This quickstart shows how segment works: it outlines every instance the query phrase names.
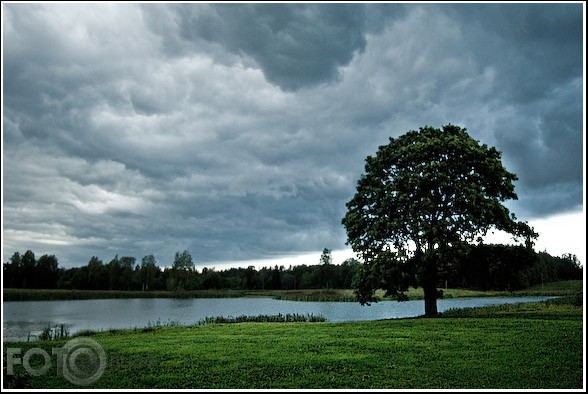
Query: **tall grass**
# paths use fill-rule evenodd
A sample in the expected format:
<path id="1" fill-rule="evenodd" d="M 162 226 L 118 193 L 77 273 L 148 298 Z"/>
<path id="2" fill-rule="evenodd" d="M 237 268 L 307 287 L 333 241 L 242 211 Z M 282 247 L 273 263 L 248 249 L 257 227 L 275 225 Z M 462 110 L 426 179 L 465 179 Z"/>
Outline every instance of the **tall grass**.
<path id="1" fill-rule="evenodd" d="M 273 298 L 280 300 L 316 302 L 353 302 L 357 300 L 351 289 L 306 289 L 304 290 L 294 290 L 278 291 L 273 293 Z"/>
<path id="2" fill-rule="evenodd" d="M 221 316 L 215 317 L 207 317 L 199 321 L 197 325 L 214 324 L 234 323 L 257 322 L 283 323 L 302 322 L 325 322 L 326 320 L 323 316 L 311 314 L 307 315 L 299 314 L 278 314 L 276 315 L 265 315 L 249 316 L 243 315 L 235 317 L 230 316 L 226 317 Z"/>
<path id="3" fill-rule="evenodd" d="M 70 333 L 69 328 L 64 324 L 60 324 L 53 327 L 47 325 L 42 331 L 39 335 L 37 339 L 41 341 L 51 341 L 67 339 Z M 29 336 L 30 339 L 30 333 Z"/>

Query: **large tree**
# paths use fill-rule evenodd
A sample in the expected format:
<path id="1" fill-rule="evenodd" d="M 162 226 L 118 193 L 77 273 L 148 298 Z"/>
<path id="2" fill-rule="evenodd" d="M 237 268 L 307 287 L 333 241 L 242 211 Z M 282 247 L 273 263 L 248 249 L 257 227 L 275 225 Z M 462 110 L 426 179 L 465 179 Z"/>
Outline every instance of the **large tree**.
<path id="1" fill-rule="evenodd" d="M 359 300 L 363 305 L 375 300 L 375 289 L 382 288 L 402 301 L 409 286 L 423 286 L 425 301 L 425 316 L 437 315 L 437 300 L 440 295 L 437 288 L 445 273 L 462 253 L 465 246 L 481 239 L 492 228 L 508 232 L 516 238 L 525 240 L 529 248 L 537 234 L 525 223 L 516 221 L 516 217 L 502 203 L 508 199 L 517 199 L 513 183 L 518 176 L 507 171 L 501 163 L 501 153 L 494 148 L 482 144 L 470 137 L 465 128 L 447 124 L 441 129 L 426 127 L 411 131 L 379 147 L 377 154 L 366 158 L 365 172 L 358 181 L 356 194 L 347 204 L 348 211 L 343 220 L 352 249 L 361 256 L 364 262 L 356 291 Z"/>

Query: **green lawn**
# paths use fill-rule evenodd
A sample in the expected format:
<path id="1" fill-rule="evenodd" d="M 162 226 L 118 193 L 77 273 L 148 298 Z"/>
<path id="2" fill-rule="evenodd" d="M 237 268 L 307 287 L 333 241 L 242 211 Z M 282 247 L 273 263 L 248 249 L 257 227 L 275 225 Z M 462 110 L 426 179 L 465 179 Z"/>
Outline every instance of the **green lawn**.
<path id="1" fill-rule="evenodd" d="M 513 311 L 510 306 L 476 310 L 474 314 L 453 314 L 456 317 L 420 318 L 366 322 L 332 323 L 252 323 L 216 324 L 188 327 L 161 327 L 98 333 L 90 336 L 105 349 L 108 359 L 106 373 L 90 388 L 121 388 L 286 389 L 334 389 L 338 388 L 377 389 L 581 389 L 583 382 L 583 307 L 575 305 L 578 299 L 570 296 L 570 301 L 526 304 Z M 57 374 L 54 359 L 51 370 L 38 378 L 26 375 L 21 365 L 15 366 L 15 377 L 5 377 L 5 386 L 36 388 L 78 388 Z M 5 347 L 20 347 L 23 355 L 31 347 L 43 347 L 51 355 L 51 348 L 62 346 L 66 341 L 27 343 L 7 343 Z M 31 357 L 31 365 L 43 361 L 40 356 Z"/>

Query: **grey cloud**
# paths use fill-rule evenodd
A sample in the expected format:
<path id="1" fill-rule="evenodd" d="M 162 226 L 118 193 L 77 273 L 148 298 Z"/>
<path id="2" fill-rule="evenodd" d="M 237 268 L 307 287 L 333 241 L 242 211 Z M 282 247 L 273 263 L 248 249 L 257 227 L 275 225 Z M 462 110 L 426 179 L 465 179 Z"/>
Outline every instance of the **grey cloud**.
<path id="1" fill-rule="evenodd" d="M 582 67 L 582 13 L 580 4 L 540 4 L 504 4 L 454 5 L 447 7 L 447 11 L 456 16 L 462 27 L 466 45 L 465 49 L 475 54 L 479 61 L 497 69 L 497 80 L 494 95 L 505 99 L 526 102 L 546 95 L 556 86 L 580 75 Z"/>
<path id="2" fill-rule="evenodd" d="M 505 161 L 512 165 L 512 170 L 519 176 L 520 198 L 525 210 L 532 216 L 556 213 L 564 207 L 577 207 L 582 205 L 583 175 L 583 147 L 581 82 L 578 78 L 553 91 L 549 97 L 534 102 L 519 113 L 499 116 L 500 119 L 496 125 L 497 144 L 504 153 Z"/>
<path id="3" fill-rule="evenodd" d="M 426 124 L 436 126 L 450 122 L 468 128 L 474 137 L 501 150 L 508 169 L 518 174 L 520 180 L 517 184 L 522 210 L 531 217 L 555 213 L 570 206 L 577 207 L 582 201 L 582 86 L 580 57 L 582 52 L 581 17 L 577 7 L 526 5 L 515 7 L 498 5 L 468 6 L 423 5 L 412 9 L 405 18 L 396 22 L 380 35 L 372 38 L 360 62 L 350 64 L 354 68 L 337 92 L 344 102 L 334 104 L 346 109 L 350 124 L 375 124 L 368 128 L 374 139 L 385 143 L 381 134 L 399 134 Z M 565 192 L 557 198 L 553 197 L 553 185 L 560 185 Z M 534 194 L 541 191 L 552 202 L 543 204 Z M 359 133 L 358 147 L 365 143 L 367 134 Z"/>
<path id="4" fill-rule="evenodd" d="M 131 4 L 107 9 L 85 4 L 76 18 L 67 5 L 52 6 L 11 4 L 5 8 L 3 156 L 4 174 L 4 254 L 31 248 L 37 253 L 57 253 L 61 265 L 85 264 L 93 254 L 107 261 L 116 255 L 155 255 L 161 263 L 170 264 L 175 251 L 190 250 L 198 264 L 344 247 L 345 235 L 340 221 L 363 168 L 365 158 L 392 137 L 425 125 L 440 126 L 449 122 L 467 127 L 474 137 L 501 150 L 506 167 L 520 176 L 513 210 L 522 220 L 576 208 L 582 202 L 582 103 L 581 40 L 577 40 L 577 7 L 503 6 L 348 4 L 198 5 Z"/>
<path id="5" fill-rule="evenodd" d="M 349 63 L 355 52 L 364 50 L 366 43 L 364 28 L 365 17 L 363 5 L 353 4 L 252 4 L 248 5 L 219 4 L 207 7 L 181 5 L 177 10 L 181 23 L 181 34 L 185 39 L 195 41 L 204 40 L 217 43 L 235 53 L 242 53 L 254 59 L 261 67 L 267 80 L 286 90 L 293 90 L 338 79 L 338 68 Z"/>

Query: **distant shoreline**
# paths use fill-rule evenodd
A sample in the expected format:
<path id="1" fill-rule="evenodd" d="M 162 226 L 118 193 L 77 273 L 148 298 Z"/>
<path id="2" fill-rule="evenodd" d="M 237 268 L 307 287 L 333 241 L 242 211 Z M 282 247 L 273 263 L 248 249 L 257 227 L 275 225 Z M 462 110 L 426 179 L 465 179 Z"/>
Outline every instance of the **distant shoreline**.
<path id="1" fill-rule="evenodd" d="M 69 300 L 106 299 L 135 298 L 225 298 L 248 297 L 269 297 L 277 299 L 296 301 L 324 301 L 357 302 L 352 289 L 309 289 L 287 290 L 202 290 L 180 291 L 133 291 L 111 290 L 79 290 L 57 289 L 27 289 L 3 288 L 3 301 L 46 301 Z M 442 289 L 444 293 L 444 298 L 485 297 L 540 296 L 564 296 L 583 291 L 583 282 L 578 280 L 547 283 L 516 291 L 484 291 L 461 289 Z M 410 299 L 414 300 L 423 299 L 422 289 L 414 289 L 410 288 L 407 294 Z M 379 291 L 375 294 L 381 300 L 391 300 L 391 298 L 384 298 L 384 291 Z"/>

